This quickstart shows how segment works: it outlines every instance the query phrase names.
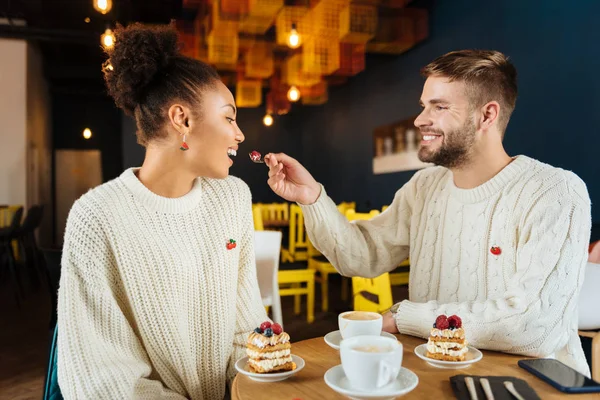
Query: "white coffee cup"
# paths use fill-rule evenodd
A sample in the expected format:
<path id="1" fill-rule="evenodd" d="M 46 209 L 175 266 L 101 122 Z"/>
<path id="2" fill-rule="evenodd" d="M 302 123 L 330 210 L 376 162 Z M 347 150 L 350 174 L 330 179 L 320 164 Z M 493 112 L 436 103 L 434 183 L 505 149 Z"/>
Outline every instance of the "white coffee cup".
<path id="1" fill-rule="evenodd" d="M 350 337 L 365 335 L 370 335 L 379 336 L 381 333 L 383 320 L 382 315 L 374 312 L 356 311 L 350 311 L 339 314 L 338 319 L 339 330 L 343 339 L 352 338 Z"/>
<path id="2" fill-rule="evenodd" d="M 340 347 L 340 354 L 343 370 L 351 386 L 355 389 L 361 391 L 370 392 L 378 390 L 391 383 L 397 378 L 401 368 L 403 356 L 403 345 L 398 341 L 389 337 L 375 336 L 356 336 L 351 338 L 342 340 Z"/>

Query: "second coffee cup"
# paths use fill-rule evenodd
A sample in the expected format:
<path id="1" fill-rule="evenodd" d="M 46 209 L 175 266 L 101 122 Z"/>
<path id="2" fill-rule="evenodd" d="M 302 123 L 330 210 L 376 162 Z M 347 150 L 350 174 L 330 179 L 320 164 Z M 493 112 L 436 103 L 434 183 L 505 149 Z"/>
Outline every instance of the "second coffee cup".
<path id="1" fill-rule="evenodd" d="M 338 322 L 340 333 L 343 339 L 347 339 L 351 337 L 369 335 L 378 336 L 381 334 L 383 321 L 382 315 L 374 312 L 358 311 L 350 311 L 339 314 L 338 318 Z"/>

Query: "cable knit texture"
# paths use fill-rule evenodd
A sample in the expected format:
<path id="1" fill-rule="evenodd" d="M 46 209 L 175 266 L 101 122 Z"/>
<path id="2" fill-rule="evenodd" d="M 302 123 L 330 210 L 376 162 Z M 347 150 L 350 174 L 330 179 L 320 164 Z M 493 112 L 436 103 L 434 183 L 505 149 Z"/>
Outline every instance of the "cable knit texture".
<path id="1" fill-rule="evenodd" d="M 260 296 L 256 276 L 250 189 L 240 179 L 232 177 L 222 180 L 198 178 L 189 193 L 177 199 L 160 197 L 148 190 L 137 178 L 133 169 L 128 169 L 118 178 L 87 193 L 75 203 L 69 215 L 64 243 L 58 309 L 58 374 L 60 386 L 65 399 L 222 399 L 235 373 L 234 362 L 244 356 L 246 338 L 252 330 L 267 318 Z M 230 238 L 237 241 L 237 248 L 228 250 L 225 245 Z"/>
<path id="2" fill-rule="evenodd" d="M 396 315 L 399 332 L 425 338 L 437 316 L 457 314 L 462 318 L 470 343 L 476 347 L 538 357 L 553 356 L 589 376 L 589 371 L 577 332 L 578 297 L 583 281 L 591 228 L 591 207 L 586 185 L 574 174 L 523 156 L 519 156 L 493 178 L 477 188 L 466 190 L 455 187 L 451 171 L 439 166 L 420 171 L 397 193 L 390 207 L 372 220 L 349 223 L 339 212 L 324 190 L 314 205 L 302 206 L 310 239 L 343 275 L 373 277 L 392 270 L 410 255 L 409 300 L 402 301 Z M 491 247 L 500 247 L 501 255 L 492 254 Z"/>

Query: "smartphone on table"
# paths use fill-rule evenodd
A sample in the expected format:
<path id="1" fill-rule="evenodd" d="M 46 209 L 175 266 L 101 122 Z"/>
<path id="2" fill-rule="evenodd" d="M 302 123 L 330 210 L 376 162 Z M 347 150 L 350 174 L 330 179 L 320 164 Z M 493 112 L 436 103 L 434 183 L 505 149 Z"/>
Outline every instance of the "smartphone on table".
<path id="1" fill-rule="evenodd" d="M 588 378 L 565 364 L 555 359 L 543 358 L 539 359 L 527 359 L 518 361 L 519 366 L 563 392 L 568 393 L 591 393 L 600 392 L 600 383 Z"/>

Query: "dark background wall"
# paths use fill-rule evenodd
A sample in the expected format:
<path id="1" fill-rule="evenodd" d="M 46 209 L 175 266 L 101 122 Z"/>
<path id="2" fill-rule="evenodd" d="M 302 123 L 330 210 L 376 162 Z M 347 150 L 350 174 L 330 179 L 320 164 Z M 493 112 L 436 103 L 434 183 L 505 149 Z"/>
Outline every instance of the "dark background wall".
<path id="1" fill-rule="evenodd" d="M 344 86 L 331 88 L 329 102 L 320 107 L 304 107 L 296 105 L 289 115 L 276 118 L 275 124 L 268 128 L 261 123 L 265 108 L 240 110 L 238 121 L 246 136 L 246 142 L 241 148 L 241 155 L 231 172 L 245 180 L 251 187 L 255 201 L 274 201 L 279 200 L 268 190 L 266 167 L 249 163 L 244 153 L 256 149 L 262 152 L 281 151 L 298 158 L 326 188 L 335 201 L 355 200 L 359 208 L 379 207 L 390 203 L 396 190 L 409 180 L 414 172 L 372 175 L 372 133 L 375 127 L 404 119 L 416 115 L 423 82 L 419 75 L 419 69 L 439 55 L 455 49 L 472 48 L 496 49 L 510 56 L 519 72 L 519 98 L 505 138 L 505 145 L 510 155 L 525 154 L 544 162 L 573 171 L 586 182 L 593 203 L 600 202 L 600 167 L 596 155 L 599 148 L 600 104 L 600 55 L 597 44 L 600 40 L 597 18 L 600 13 L 600 2 L 589 0 L 570 2 L 555 0 L 507 0 L 500 2 L 481 2 L 469 0 L 438 0 L 433 5 L 430 17 L 430 36 L 427 41 L 398 57 L 369 57 L 366 71 L 353 78 Z M 131 151 L 138 151 L 134 138 L 132 146 L 124 145 L 124 160 L 134 160 Z M 593 222 L 600 222 L 600 209 L 593 208 Z M 133 135 L 134 131 L 124 129 L 124 135 Z"/>
<path id="2" fill-rule="evenodd" d="M 87 150 L 96 149 L 101 151 L 102 176 L 104 181 L 110 180 L 120 175 L 123 169 L 123 150 L 121 140 L 121 113 L 114 105 L 113 100 L 102 94 L 60 90 L 53 90 L 52 95 L 53 137 L 53 149 Z M 88 140 L 84 139 L 82 135 L 83 131 L 88 126 L 92 131 L 92 137 Z"/>

